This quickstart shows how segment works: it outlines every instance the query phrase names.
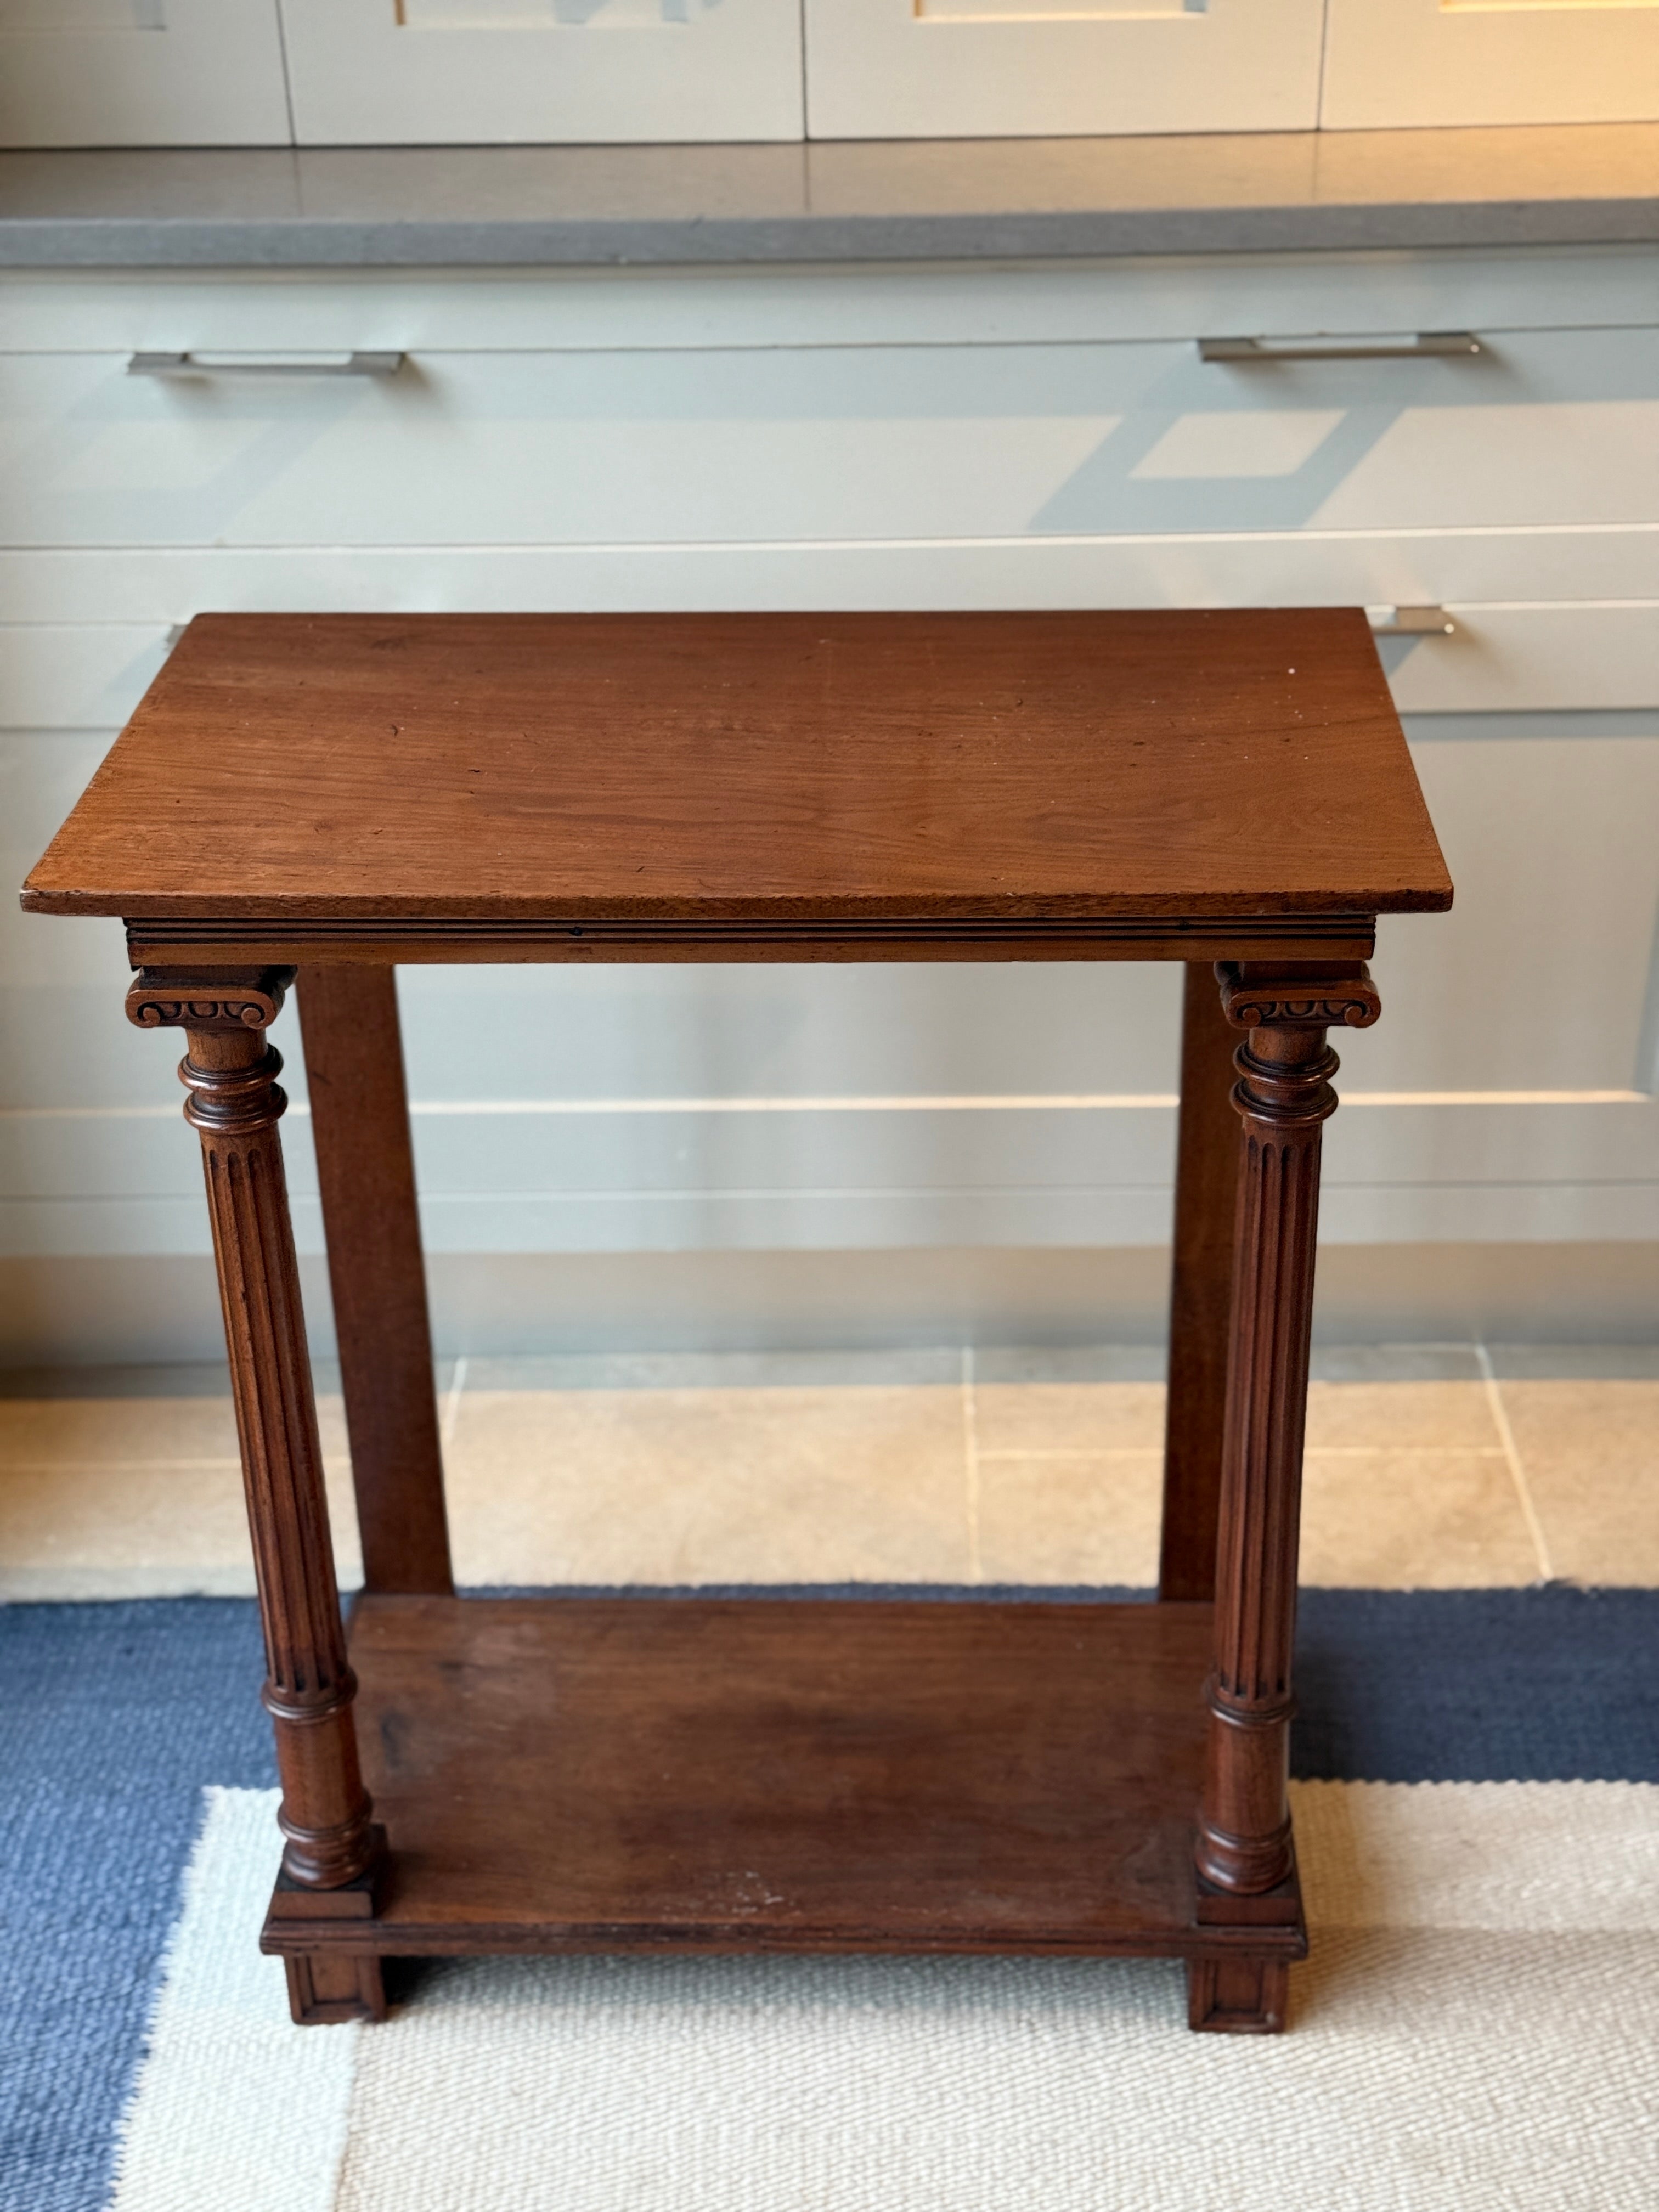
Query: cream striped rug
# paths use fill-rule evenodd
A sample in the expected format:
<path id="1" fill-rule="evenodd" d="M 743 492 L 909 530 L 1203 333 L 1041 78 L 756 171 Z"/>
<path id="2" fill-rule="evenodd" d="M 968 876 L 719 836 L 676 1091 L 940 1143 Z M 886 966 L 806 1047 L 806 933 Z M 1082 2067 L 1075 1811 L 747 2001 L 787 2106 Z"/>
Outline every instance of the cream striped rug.
<path id="1" fill-rule="evenodd" d="M 115 2212 L 1652 2212 L 1659 2203 L 1659 1784 L 1573 1783 L 1300 1784 L 1294 1792 L 1316 1956 L 1292 1974 L 1292 2032 L 1280 2039 L 1191 2036 L 1178 1966 L 1080 1961 L 851 1960 L 465 1961 L 432 1966 L 385 2026 L 296 2030 L 288 2024 L 281 1967 L 255 1950 L 275 1856 L 275 1792 L 212 1789 L 120 2150 Z"/>

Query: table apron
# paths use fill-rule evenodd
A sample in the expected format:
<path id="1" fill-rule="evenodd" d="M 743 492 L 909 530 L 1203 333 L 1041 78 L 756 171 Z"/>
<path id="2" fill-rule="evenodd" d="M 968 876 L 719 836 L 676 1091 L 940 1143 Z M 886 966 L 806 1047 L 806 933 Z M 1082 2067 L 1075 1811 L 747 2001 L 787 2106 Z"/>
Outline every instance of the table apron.
<path id="1" fill-rule="evenodd" d="M 1108 920 L 917 920 L 765 921 L 407 920 L 241 921 L 193 918 L 127 919 L 129 956 L 135 968 L 503 963 L 532 964 L 1042 961 L 1364 961 L 1375 949 L 1374 915 L 1311 916 L 1119 917 Z"/>

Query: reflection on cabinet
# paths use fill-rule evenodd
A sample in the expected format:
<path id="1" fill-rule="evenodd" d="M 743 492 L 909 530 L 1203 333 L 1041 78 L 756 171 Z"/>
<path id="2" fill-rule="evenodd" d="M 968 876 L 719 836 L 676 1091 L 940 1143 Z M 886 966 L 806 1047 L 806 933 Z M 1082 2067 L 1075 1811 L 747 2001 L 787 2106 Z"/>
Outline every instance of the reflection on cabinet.
<path id="1" fill-rule="evenodd" d="M 286 144 L 291 137 L 275 0 L 0 0 L 0 145 L 18 147 Z"/>
<path id="2" fill-rule="evenodd" d="M 1212 0 L 1195 9 L 1185 0 L 805 0 L 808 128 L 812 137 L 836 139 L 1311 130 L 1316 122 L 1322 0 Z"/>
<path id="3" fill-rule="evenodd" d="M 1645 0 L 1566 0 L 1564 4 L 1541 5 L 1537 0 L 1328 0 L 1322 125 L 1337 130 L 1423 125 L 1473 125 L 1647 120 L 1659 118 L 1659 4 Z"/>
<path id="4" fill-rule="evenodd" d="M 281 0 L 297 143 L 444 143 L 793 140 L 803 136 L 799 0 Z"/>

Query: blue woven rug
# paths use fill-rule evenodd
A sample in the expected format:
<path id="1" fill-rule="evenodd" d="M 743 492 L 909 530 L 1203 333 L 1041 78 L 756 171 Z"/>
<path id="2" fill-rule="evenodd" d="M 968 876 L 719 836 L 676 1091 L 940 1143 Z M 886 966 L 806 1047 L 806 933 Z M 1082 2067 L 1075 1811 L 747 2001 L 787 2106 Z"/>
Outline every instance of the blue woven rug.
<path id="1" fill-rule="evenodd" d="M 0 1753 L 8 1784 L 0 1806 L 0 2207 L 6 2212 L 99 2212 L 109 2196 L 116 2124 L 131 2090 L 207 1786 L 264 1790 L 274 1782 L 268 1728 L 255 1696 L 262 1667 L 255 1611 L 247 1601 L 192 1600 L 0 1607 Z M 1397 1783 L 1659 1779 L 1659 1703 L 1651 1657 L 1659 1643 L 1659 1592 L 1550 1589 L 1468 1592 L 1308 1591 L 1301 1612 L 1297 1773 L 1305 1778 Z M 892 1595 L 1032 1601 L 1085 1594 L 902 1589 Z"/>

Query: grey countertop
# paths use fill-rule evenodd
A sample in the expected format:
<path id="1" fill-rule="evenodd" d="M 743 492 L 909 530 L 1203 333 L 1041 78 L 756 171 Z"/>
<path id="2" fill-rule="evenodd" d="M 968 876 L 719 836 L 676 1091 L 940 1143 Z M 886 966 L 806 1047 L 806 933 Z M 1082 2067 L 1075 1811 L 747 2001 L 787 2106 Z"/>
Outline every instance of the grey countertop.
<path id="1" fill-rule="evenodd" d="M 1558 127 L 1108 139 L 614 147 L 188 149 L 0 153 L 0 265 L 163 267 L 668 264 L 1036 258 L 1659 241 L 1659 124 Z"/>

